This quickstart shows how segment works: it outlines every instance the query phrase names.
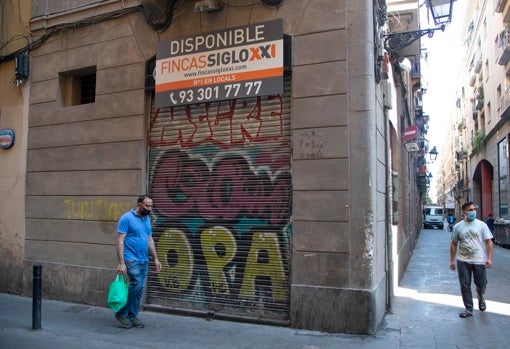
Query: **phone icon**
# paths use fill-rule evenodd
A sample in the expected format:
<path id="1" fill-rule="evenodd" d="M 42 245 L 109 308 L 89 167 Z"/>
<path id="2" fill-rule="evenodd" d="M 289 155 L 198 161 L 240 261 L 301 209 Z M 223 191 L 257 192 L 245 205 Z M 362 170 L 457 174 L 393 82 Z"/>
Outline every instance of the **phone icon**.
<path id="1" fill-rule="evenodd" d="M 174 97 L 174 92 L 173 92 L 171 93 L 170 94 L 170 99 L 171 101 L 174 105 L 178 103 L 177 102 Z"/>

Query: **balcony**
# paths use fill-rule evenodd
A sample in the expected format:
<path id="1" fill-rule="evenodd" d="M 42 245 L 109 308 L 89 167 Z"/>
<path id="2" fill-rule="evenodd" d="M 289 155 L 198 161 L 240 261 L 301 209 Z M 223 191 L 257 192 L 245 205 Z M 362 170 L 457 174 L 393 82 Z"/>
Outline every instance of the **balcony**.
<path id="1" fill-rule="evenodd" d="M 481 70 L 482 64 L 482 56 L 480 51 L 477 51 L 474 58 L 474 71 L 477 75 Z"/>
<path id="2" fill-rule="evenodd" d="M 503 115 L 506 110 L 510 107 L 510 86 L 508 86 L 503 93 L 501 97 L 501 105 L 500 114 Z"/>
<path id="3" fill-rule="evenodd" d="M 510 33 L 509 29 L 505 29 L 499 34 L 498 35 L 496 41 L 498 58 L 497 61 L 499 65 L 506 66 L 510 59 Z"/>
<path id="4" fill-rule="evenodd" d="M 45 33 L 49 33 L 55 28 L 62 27 L 71 23 L 78 23 L 92 20 L 94 18 L 105 17 L 124 12 L 127 8 L 135 8 L 140 7 L 140 1 L 127 0 L 121 1 L 92 1 L 88 0 L 72 1 L 47 1 L 32 1 L 32 16 L 30 19 L 30 28 L 31 34 L 38 36 Z M 78 3 L 83 6 L 77 6 Z"/>
<path id="5" fill-rule="evenodd" d="M 417 79 L 421 78 L 421 75 L 420 62 L 415 60 L 411 60 L 411 75 L 412 79 Z"/>
<path id="6" fill-rule="evenodd" d="M 510 6 L 507 6 L 507 0 L 498 0 L 496 6 L 496 12 L 498 13 L 502 13 L 503 15 L 503 23 L 506 25 L 510 25 Z"/>
<path id="7" fill-rule="evenodd" d="M 483 109 L 484 103 L 484 99 L 483 95 L 476 95 L 473 104 L 473 111 L 478 111 Z"/>
<path id="8" fill-rule="evenodd" d="M 417 92 L 419 91 L 415 92 L 413 97 L 414 103 L 414 109 L 417 110 L 422 110 L 423 106 L 423 103 L 421 93 L 419 93 Z"/>
<path id="9" fill-rule="evenodd" d="M 475 94 L 474 98 L 473 107 L 473 111 L 482 109 L 484 105 L 484 92 L 483 87 L 478 87 Z"/>
<path id="10" fill-rule="evenodd" d="M 476 72 L 475 74 L 474 70 L 470 70 L 469 75 L 469 84 L 472 88 L 473 87 L 476 81 Z"/>

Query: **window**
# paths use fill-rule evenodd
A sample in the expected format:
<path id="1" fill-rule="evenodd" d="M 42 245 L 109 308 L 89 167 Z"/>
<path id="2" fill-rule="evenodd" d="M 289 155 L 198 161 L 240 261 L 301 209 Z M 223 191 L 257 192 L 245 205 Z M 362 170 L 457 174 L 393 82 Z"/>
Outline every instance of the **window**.
<path id="1" fill-rule="evenodd" d="M 426 207 L 424 210 L 424 214 L 426 215 L 443 216 L 444 213 L 442 208 L 432 208 Z"/>
<path id="2" fill-rule="evenodd" d="M 500 142 L 498 144 L 498 159 L 499 193 L 499 216 L 509 220 L 508 207 L 508 145 L 508 141 L 506 137 Z"/>
<path id="3" fill-rule="evenodd" d="M 66 107 L 91 103 L 95 103 L 96 87 L 96 66 L 76 70 L 59 73 L 59 83 L 62 106 Z"/>

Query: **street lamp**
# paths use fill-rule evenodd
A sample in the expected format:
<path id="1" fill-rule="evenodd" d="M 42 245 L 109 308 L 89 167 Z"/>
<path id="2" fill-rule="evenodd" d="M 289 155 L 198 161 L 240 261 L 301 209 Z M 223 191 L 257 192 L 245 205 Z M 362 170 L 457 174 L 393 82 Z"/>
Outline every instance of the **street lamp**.
<path id="1" fill-rule="evenodd" d="M 438 152 L 435 145 L 429 152 L 429 155 L 430 159 L 432 162 L 436 160 L 438 155 Z"/>
<path id="2" fill-rule="evenodd" d="M 384 35 L 384 43 L 385 49 L 389 52 L 393 52 L 398 51 L 408 46 L 421 37 L 427 34 L 429 38 L 433 37 L 435 31 L 439 30 L 444 31 L 445 26 L 451 22 L 453 3 L 456 0 L 426 0 L 426 4 L 433 18 L 434 23 L 437 27 L 427 29 L 394 33 L 389 33 Z"/>
<path id="3" fill-rule="evenodd" d="M 446 25 L 451 22 L 453 3 L 454 0 L 426 0 L 426 6 L 429 8 L 436 26 Z"/>

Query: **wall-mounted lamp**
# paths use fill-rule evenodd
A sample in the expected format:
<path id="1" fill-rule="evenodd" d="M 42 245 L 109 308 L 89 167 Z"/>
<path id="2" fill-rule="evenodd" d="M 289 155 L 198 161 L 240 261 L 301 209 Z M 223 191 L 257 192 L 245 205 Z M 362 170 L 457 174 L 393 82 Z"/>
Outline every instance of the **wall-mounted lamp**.
<path id="1" fill-rule="evenodd" d="M 401 70 L 405 71 L 408 73 L 410 73 L 412 69 L 412 64 L 410 60 L 408 58 L 404 57 L 398 64 Z"/>
<path id="2" fill-rule="evenodd" d="M 433 18 L 434 23 L 437 27 L 428 29 L 393 33 L 384 34 L 384 43 L 385 49 L 389 52 L 393 52 L 398 51 L 408 46 L 421 37 L 427 34 L 429 38 L 433 37 L 435 31 L 439 30 L 444 31 L 446 25 L 451 23 L 453 3 L 456 0 L 426 0 L 426 4 Z"/>
<path id="3" fill-rule="evenodd" d="M 195 4 L 195 12 L 213 12 L 220 11 L 221 9 L 221 4 L 216 0 L 203 0 L 201 1 L 197 1 Z"/>
<path id="4" fill-rule="evenodd" d="M 431 161 L 435 161 L 436 160 L 438 155 L 438 152 L 435 145 L 429 152 L 429 156 Z"/>
<path id="5" fill-rule="evenodd" d="M 426 0 L 426 5 L 429 9 L 433 18 L 433 20 L 436 26 L 447 25 L 451 22 L 453 5 L 454 0 Z"/>

